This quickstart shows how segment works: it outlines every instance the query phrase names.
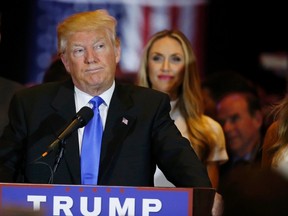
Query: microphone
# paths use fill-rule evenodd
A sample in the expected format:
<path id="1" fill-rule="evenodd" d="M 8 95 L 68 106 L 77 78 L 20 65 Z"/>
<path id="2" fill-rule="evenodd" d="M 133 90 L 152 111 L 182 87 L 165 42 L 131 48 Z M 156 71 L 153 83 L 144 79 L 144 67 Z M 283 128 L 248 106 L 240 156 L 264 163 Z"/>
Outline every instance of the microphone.
<path id="1" fill-rule="evenodd" d="M 93 110 L 90 108 L 86 106 L 83 106 L 75 116 L 73 119 L 73 120 L 65 129 L 57 138 L 55 141 L 48 146 L 47 151 L 42 154 L 42 158 L 46 156 L 52 151 L 64 140 L 72 134 L 70 133 L 72 133 L 79 128 L 81 128 L 87 124 L 92 118 L 94 114 Z"/>

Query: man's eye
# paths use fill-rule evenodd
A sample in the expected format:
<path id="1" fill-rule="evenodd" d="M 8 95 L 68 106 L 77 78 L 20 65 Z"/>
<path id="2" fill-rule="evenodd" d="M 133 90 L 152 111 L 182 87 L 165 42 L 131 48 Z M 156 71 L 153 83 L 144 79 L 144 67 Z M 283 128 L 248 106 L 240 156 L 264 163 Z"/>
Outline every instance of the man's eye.
<path id="1" fill-rule="evenodd" d="M 238 115 L 235 115 L 231 117 L 231 122 L 234 123 L 238 121 L 239 117 Z"/>
<path id="2" fill-rule="evenodd" d="M 225 120 L 222 120 L 218 119 L 219 124 L 222 126 L 226 125 L 225 124 Z"/>
<path id="3" fill-rule="evenodd" d="M 73 51 L 73 55 L 76 56 L 82 56 L 84 52 L 84 49 L 76 49 L 74 50 Z"/>
<path id="4" fill-rule="evenodd" d="M 105 47 L 106 46 L 102 43 L 98 44 L 97 43 L 94 47 L 95 50 L 101 49 Z"/>

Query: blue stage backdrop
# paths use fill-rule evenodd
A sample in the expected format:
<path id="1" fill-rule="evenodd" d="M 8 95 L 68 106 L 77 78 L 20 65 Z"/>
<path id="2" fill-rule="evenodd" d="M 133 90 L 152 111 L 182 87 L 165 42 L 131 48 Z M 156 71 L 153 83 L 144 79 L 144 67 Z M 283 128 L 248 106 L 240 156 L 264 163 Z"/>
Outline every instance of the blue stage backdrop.
<path id="1" fill-rule="evenodd" d="M 197 56 L 200 70 L 202 71 L 203 43 L 203 37 L 205 30 L 205 14 L 206 5 L 205 1 L 197 0 L 38 0 L 33 7 L 33 12 L 29 28 L 28 74 L 26 82 L 33 84 L 42 82 L 44 73 L 54 58 L 55 58 L 57 45 L 56 30 L 57 24 L 66 17 L 76 12 L 99 9 L 107 9 L 109 13 L 117 18 L 118 22 L 117 31 L 121 41 L 122 48 L 121 61 L 116 76 L 135 75 L 139 66 L 139 58 L 145 44 L 151 35 L 156 32 L 165 29 L 177 28 L 184 32 L 191 42 Z"/>

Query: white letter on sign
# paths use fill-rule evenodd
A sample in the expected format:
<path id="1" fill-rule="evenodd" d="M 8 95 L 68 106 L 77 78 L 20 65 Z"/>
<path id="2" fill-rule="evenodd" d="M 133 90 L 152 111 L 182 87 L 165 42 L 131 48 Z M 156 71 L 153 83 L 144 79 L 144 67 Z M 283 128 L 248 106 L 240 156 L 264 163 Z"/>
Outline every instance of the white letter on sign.
<path id="1" fill-rule="evenodd" d="M 64 213 L 64 215 L 73 215 L 70 209 L 73 205 L 73 201 L 71 197 L 65 196 L 54 196 L 53 203 L 53 215 L 61 215 L 60 212 L 62 209 Z"/>
<path id="2" fill-rule="evenodd" d="M 80 210 L 83 215 L 88 216 L 98 216 L 101 212 L 101 198 L 97 197 L 94 197 L 94 210 L 92 211 L 88 211 L 88 198 L 86 197 L 81 197 L 80 200 Z"/>
<path id="3" fill-rule="evenodd" d="M 46 196 L 40 196 L 32 195 L 28 195 L 27 197 L 27 201 L 29 202 L 33 202 L 33 210 L 40 210 L 40 203 L 42 202 L 46 202 Z"/>
<path id="4" fill-rule="evenodd" d="M 142 206 L 142 216 L 149 216 L 149 213 L 152 212 L 159 212 L 161 209 L 162 208 L 162 204 L 160 200 L 156 199 L 143 199 Z"/>
<path id="5" fill-rule="evenodd" d="M 135 199 L 133 198 L 126 198 L 122 208 L 119 199 L 120 198 L 110 198 L 109 209 L 109 216 L 123 215 L 135 215 Z M 117 211 L 117 215 L 116 213 Z M 126 213 L 127 211 L 127 214 Z"/>

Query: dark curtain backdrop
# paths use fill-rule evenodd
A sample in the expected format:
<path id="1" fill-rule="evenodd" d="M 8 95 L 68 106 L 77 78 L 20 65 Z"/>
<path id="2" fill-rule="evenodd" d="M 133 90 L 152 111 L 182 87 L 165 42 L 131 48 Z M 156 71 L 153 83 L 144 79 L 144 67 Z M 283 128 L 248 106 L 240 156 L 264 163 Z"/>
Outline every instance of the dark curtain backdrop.
<path id="1" fill-rule="evenodd" d="M 205 62 L 207 74 L 223 70 L 236 70 L 247 76 L 258 76 L 259 69 L 259 54 L 266 52 L 276 53 L 277 52 L 288 52 L 288 34 L 286 30 L 288 17 L 288 10 L 283 1 L 238 1 L 219 0 L 215 1 L 210 1 L 208 9 L 207 28 L 206 40 L 207 48 Z"/>
<path id="2" fill-rule="evenodd" d="M 31 7 L 30 9 L 31 4 L 28 2 L 20 0 L 15 0 L 11 1 L 0 1 L 1 19 L 1 32 L 0 55 L 0 75 L 7 78 L 23 83 L 24 83 L 27 75 L 27 69 L 28 61 L 27 50 L 30 48 L 27 46 L 27 42 L 28 38 L 27 35 L 29 31 L 28 26 L 30 21 Z"/>

